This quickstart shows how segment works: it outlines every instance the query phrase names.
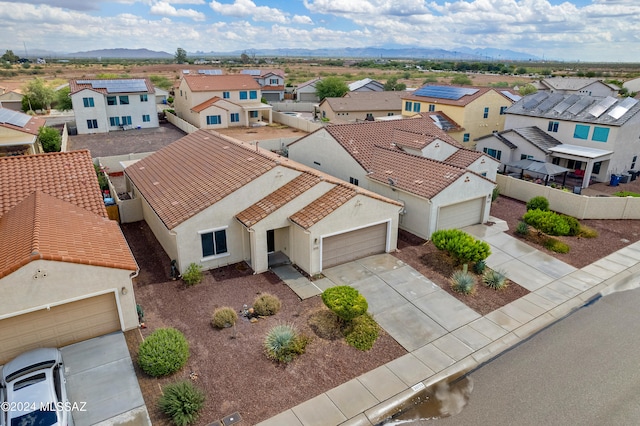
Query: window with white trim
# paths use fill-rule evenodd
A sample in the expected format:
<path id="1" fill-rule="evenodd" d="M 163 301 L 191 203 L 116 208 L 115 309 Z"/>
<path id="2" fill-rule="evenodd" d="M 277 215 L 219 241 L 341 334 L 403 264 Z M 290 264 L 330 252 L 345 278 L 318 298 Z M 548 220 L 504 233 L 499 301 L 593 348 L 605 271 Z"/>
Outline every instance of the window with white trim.
<path id="1" fill-rule="evenodd" d="M 120 117 L 109 117 L 110 122 L 110 126 L 120 126 Z"/>
<path id="2" fill-rule="evenodd" d="M 88 108 L 89 107 L 94 107 L 94 99 L 91 97 L 84 97 L 83 100 L 84 107 Z"/>
<path id="3" fill-rule="evenodd" d="M 201 239 L 202 257 L 207 258 L 219 256 L 227 254 L 228 252 L 227 244 L 226 227 L 225 228 L 201 231 L 199 231 Z"/>
<path id="4" fill-rule="evenodd" d="M 140 102 L 148 102 L 148 95 L 146 94 L 140 94 Z"/>
<path id="5" fill-rule="evenodd" d="M 88 119 L 87 121 L 87 125 L 88 129 L 96 129 L 98 128 L 98 124 L 97 119 Z"/>
<path id="6" fill-rule="evenodd" d="M 121 119 L 122 125 L 132 125 L 132 121 L 131 116 L 122 116 Z"/>
<path id="7" fill-rule="evenodd" d="M 120 96 L 119 97 L 120 105 L 128 105 L 129 103 L 129 96 L 127 95 L 122 95 Z"/>
<path id="8" fill-rule="evenodd" d="M 221 124 L 221 116 L 219 115 L 212 115 L 206 117 L 207 123 L 207 125 L 216 125 Z"/>
<path id="9" fill-rule="evenodd" d="M 150 122 L 150 115 L 146 114 L 142 116 L 143 123 L 144 122 Z"/>
<path id="10" fill-rule="evenodd" d="M 230 120 L 232 123 L 236 123 L 240 121 L 240 117 L 239 113 L 231 113 L 230 116 Z"/>
<path id="11" fill-rule="evenodd" d="M 107 96 L 107 105 L 114 106 L 112 105 L 117 105 L 117 100 L 116 96 Z"/>

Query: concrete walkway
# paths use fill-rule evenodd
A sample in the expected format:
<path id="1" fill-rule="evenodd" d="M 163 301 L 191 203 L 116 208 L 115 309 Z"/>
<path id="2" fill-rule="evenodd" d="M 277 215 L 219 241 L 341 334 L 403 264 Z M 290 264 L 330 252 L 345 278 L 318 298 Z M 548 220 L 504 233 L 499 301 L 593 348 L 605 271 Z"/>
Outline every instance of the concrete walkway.
<path id="1" fill-rule="evenodd" d="M 531 247 L 504 233 L 506 226 L 503 221 L 492 219 L 494 226 L 476 225 L 464 230 L 490 243 L 492 253 L 486 262 L 491 268 L 504 271 L 511 280 L 528 289 L 531 293 L 482 317 L 412 268 L 389 254 L 373 256 L 323 271 L 327 281 L 310 283 L 320 291 L 330 285 L 352 285 L 368 299 L 370 311 L 382 328 L 410 352 L 403 356 L 262 422 L 260 426 L 301 426 L 376 425 L 388 417 L 392 409 L 418 395 L 423 389 L 447 378 L 475 368 L 602 294 L 634 286 L 640 276 L 640 242 L 632 244 L 582 269 L 577 269 Z M 308 283 L 295 282 L 294 287 L 307 288 Z"/>

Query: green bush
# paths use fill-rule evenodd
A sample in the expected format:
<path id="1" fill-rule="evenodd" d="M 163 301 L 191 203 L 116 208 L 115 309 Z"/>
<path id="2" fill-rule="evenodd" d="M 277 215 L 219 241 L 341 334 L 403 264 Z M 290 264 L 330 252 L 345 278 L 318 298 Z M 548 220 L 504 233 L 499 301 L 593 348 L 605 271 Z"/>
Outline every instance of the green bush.
<path id="1" fill-rule="evenodd" d="M 236 323 L 238 316 L 236 312 L 232 308 L 228 307 L 220 307 L 215 310 L 212 316 L 212 325 L 217 328 L 224 328 L 232 326 Z"/>
<path id="2" fill-rule="evenodd" d="M 520 235 L 528 235 L 529 231 L 529 226 L 526 222 L 520 221 L 519 221 L 516 227 L 515 232 Z"/>
<path id="3" fill-rule="evenodd" d="M 184 380 L 167 385 L 163 389 L 163 393 L 158 402 L 158 405 L 161 411 L 170 416 L 174 424 L 178 426 L 185 426 L 193 423 L 197 420 L 199 412 L 204 405 L 205 397 L 204 392 L 190 382 L 191 381 Z"/>
<path id="4" fill-rule="evenodd" d="M 203 278 L 202 266 L 195 263 L 188 264 L 186 271 L 182 275 L 183 280 L 187 286 L 192 286 L 197 284 L 201 282 Z"/>
<path id="5" fill-rule="evenodd" d="M 281 302 L 277 296 L 267 293 L 263 293 L 254 300 L 253 307 L 254 311 L 257 315 L 264 316 L 269 316 L 274 315 L 280 310 L 281 306 Z"/>
<path id="6" fill-rule="evenodd" d="M 366 313 L 365 314 L 354 318 L 349 325 L 345 332 L 345 341 L 351 346 L 359 350 L 364 351 L 370 350 L 373 346 L 379 335 L 379 327 L 377 323 L 370 314 Z"/>
<path id="7" fill-rule="evenodd" d="M 43 147 L 44 152 L 59 152 L 61 148 L 61 143 L 62 139 L 60 133 L 57 129 L 50 127 L 43 127 L 45 126 L 39 128 L 38 139 Z"/>
<path id="8" fill-rule="evenodd" d="M 547 199 L 545 197 L 541 196 L 537 196 L 532 198 L 526 203 L 526 207 L 527 211 L 532 210 L 536 210 L 536 209 L 544 211 L 548 211 L 549 209 L 549 203 Z"/>
<path id="9" fill-rule="evenodd" d="M 352 287 L 348 286 L 336 286 L 326 289 L 322 294 L 322 300 L 325 305 L 342 319 L 347 322 L 351 321 L 355 318 L 367 312 L 368 304 L 365 297 Z"/>
<path id="10" fill-rule="evenodd" d="M 486 262 L 483 260 L 481 260 L 475 263 L 473 268 L 475 273 L 477 274 L 481 274 L 485 271 L 486 267 Z"/>
<path id="11" fill-rule="evenodd" d="M 579 221 L 575 218 L 571 216 L 563 215 L 561 215 L 562 217 L 566 222 L 569 227 L 569 231 L 567 235 L 571 236 L 575 236 L 579 234 L 581 226 Z"/>
<path id="12" fill-rule="evenodd" d="M 154 377 L 166 376 L 180 370 L 186 363 L 189 357 L 189 345 L 184 335 L 179 331 L 173 328 L 160 328 L 155 331 L 141 343 L 138 353 L 138 362 L 142 370 L 146 373 Z"/>
<path id="13" fill-rule="evenodd" d="M 537 209 L 527 211 L 523 217 L 524 221 L 531 226 L 544 233 L 551 235 L 568 235 L 570 231 L 570 226 L 563 216 L 550 211 L 544 211 Z"/>
<path id="14" fill-rule="evenodd" d="M 507 277 L 503 272 L 495 270 L 489 269 L 483 275 L 483 281 L 484 285 L 488 287 L 493 289 L 498 290 L 504 289 L 507 285 Z"/>
<path id="15" fill-rule="evenodd" d="M 455 272 L 454 272 L 451 278 L 451 285 L 454 291 L 468 295 L 475 293 L 475 278 L 467 272 L 460 270 Z"/>
<path id="16" fill-rule="evenodd" d="M 451 255 L 460 263 L 466 264 L 472 262 L 474 263 L 487 258 L 491 253 L 489 244 L 475 238 L 469 234 L 457 229 L 449 229 L 437 231 L 432 234 L 431 239 L 435 247 L 441 250 L 447 251 Z"/>
<path id="17" fill-rule="evenodd" d="M 544 242 L 544 247 L 551 251 L 559 253 L 567 253 L 570 251 L 570 247 L 566 244 L 559 240 L 554 238 L 547 238 Z"/>
<path id="18" fill-rule="evenodd" d="M 299 334 L 297 330 L 293 325 L 285 324 L 280 324 L 271 328 L 266 335 L 264 342 L 264 346 L 267 357 L 278 362 L 285 363 L 292 361 L 295 356 L 304 353 L 309 339 L 305 336 Z"/>

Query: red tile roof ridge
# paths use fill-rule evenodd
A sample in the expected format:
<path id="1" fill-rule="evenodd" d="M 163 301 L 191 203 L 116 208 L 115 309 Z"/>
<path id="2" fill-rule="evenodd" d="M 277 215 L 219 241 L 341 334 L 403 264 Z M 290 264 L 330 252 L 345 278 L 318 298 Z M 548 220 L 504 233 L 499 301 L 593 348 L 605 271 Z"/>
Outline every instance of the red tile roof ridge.
<path id="1" fill-rule="evenodd" d="M 336 210 L 358 194 L 350 188 L 343 186 L 336 186 L 300 210 L 289 217 L 291 221 L 306 230 Z M 398 205 L 402 205 L 400 202 Z"/>

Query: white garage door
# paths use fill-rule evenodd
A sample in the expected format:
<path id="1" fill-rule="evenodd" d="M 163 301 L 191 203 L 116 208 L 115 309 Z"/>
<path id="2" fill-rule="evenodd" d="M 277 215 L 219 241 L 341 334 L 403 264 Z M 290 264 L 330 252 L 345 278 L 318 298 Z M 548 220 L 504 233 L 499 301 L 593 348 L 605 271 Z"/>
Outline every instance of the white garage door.
<path id="1" fill-rule="evenodd" d="M 106 294 L 52 307 L 5 319 L 0 320 L 0 364 L 6 362 L 25 351 L 40 347 L 60 347 L 116 331 L 121 329 L 114 293 Z"/>
<path id="2" fill-rule="evenodd" d="M 371 255 L 385 252 L 386 247 L 387 229 L 387 223 L 380 224 L 329 237 L 323 239 L 322 246 L 322 265 L 323 269 Z"/>
<path id="3" fill-rule="evenodd" d="M 471 225 L 481 223 L 483 214 L 483 208 L 486 197 L 482 197 L 442 207 L 439 210 L 437 229 L 451 229 L 460 228 Z"/>

